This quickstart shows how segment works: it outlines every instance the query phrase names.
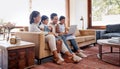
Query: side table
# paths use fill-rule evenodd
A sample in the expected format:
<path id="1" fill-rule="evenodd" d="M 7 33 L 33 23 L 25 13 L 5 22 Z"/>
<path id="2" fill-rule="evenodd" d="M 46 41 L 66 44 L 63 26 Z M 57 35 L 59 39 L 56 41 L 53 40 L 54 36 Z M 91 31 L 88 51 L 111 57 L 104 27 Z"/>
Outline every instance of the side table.
<path id="1" fill-rule="evenodd" d="M 3 46 L 7 48 L 8 52 L 8 69 L 24 69 L 24 68 L 29 66 L 34 65 L 35 53 L 35 44 L 30 42 L 22 41 L 21 40 L 20 44 L 17 44 L 13 45 L 8 42 L 4 41 L 0 41 L 0 46 Z"/>

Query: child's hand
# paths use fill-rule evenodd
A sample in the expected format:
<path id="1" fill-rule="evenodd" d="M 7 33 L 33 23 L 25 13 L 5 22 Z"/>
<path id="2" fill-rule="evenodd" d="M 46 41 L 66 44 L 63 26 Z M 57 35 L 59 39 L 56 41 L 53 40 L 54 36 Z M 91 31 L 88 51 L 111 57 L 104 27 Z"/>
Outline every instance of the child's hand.
<path id="1" fill-rule="evenodd" d="M 51 32 L 52 31 L 52 27 L 50 26 L 48 26 L 48 28 Z"/>

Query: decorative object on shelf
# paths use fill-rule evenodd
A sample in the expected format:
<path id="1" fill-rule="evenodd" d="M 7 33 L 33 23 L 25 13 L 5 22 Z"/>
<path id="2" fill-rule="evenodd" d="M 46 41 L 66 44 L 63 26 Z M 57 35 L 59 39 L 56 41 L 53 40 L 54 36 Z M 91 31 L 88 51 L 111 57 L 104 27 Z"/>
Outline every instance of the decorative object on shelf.
<path id="1" fill-rule="evenodd" d="M 16 40 L 15 34 L 11 34 L 10 40 L 10 44 L 16 44 L 17 42 L 17 38 Z"/>
<path id="2" fill-rule="evenodd" d="M 5 37 L 8 42 L 9 39 L 11 34 L 10 34 L 12 29 L 15 28 L 15 23 L 7 22 L 9 23 L 3 23 L 3 29 L 4 27 L 3 35 L 3 39 L 5 39 Z M 6 37 L 7 35 L 7 38 Z"/>
<path id="3" fill-rule="evenodd" d="M 84 19 L 82 15 L 80 19 L 80 20 L 82 24 L 82 30 L 84 30 Z"/>

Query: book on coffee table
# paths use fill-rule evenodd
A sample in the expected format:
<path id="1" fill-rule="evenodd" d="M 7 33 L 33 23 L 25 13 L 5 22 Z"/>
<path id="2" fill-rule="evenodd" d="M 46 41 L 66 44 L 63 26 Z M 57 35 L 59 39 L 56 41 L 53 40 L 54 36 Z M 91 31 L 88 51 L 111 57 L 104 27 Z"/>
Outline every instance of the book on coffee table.
<path id="1" fill-rule="evenodd" d="M 119 38 L 115 37 L 117 38 L 112 38 L 107 42 L 114 43 L 120 44 L 120 38 L 118 37 Z"/>

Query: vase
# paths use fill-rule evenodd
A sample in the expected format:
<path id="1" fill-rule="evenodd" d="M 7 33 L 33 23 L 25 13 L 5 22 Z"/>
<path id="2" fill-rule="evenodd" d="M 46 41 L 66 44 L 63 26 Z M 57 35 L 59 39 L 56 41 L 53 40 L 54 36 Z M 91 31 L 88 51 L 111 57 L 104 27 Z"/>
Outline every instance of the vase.
<path id="1" fill-rule="evenodd" d="M 5 30 L 4 28 L 3 36 L 3 40 L 9 41 L 11 34 L 9 29 Z"/>
<path id="2" fill-rule="evenodd" d="M 9 41 L 11 35 L 10 30 L 11 29 L 8 29 L 6 41 Z"/>

